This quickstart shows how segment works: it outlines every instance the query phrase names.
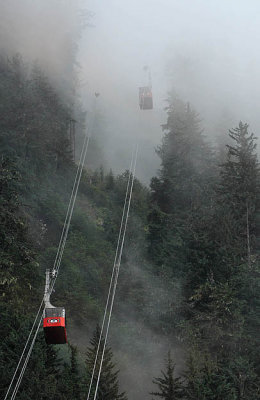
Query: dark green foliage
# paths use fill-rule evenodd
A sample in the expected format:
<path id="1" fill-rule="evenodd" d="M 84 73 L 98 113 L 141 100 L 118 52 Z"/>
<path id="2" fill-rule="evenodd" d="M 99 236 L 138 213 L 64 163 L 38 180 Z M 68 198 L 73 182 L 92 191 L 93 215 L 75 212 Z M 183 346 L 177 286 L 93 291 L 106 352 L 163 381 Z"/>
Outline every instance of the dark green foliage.
<path id="1" fill-rule="evenodd" d="M 153 260 L 158 266 L 165 265 L 179 275 L 186 275 L 189 264 L 194 265 L 198 259 L 204 256 L 202 248 L 200 256 L 195 259 L 191 244 L 199 235 L 198 228 L 204 230 L 208 220 L 209 208 L 211 204 L 211 186 L 208 181 L 212 178 L 213 171 L 210 148 L 205 143 L 197 114 L 188 106 L 184 104 L 179 100 L 170 97 L 169 102 L 167 123 L 163 125 L 164 135 L 162 145 L 156 150 L 161 160 L 161 169 L 158 178 L 153 178 L 151 182 L 151 192 L 152 203 L 149 214 L 149 239 L 150 243 L 149 252 Z M 207 192 L 207 203 L 205 196 Z M 200 221 L 200 226 L 196 227 Z"/>
<path id="2" fill-rule="evenodd" d="M 233 400 L 237 399 L 234 387 L 230 383 L 224 371 L 219 368 L 215 366 L 207 359 L 202 363 L 200 359 L 195 359 L 194 356 L 188 359 L 187 364 L 188 368 L 184 375 L 185 377 L 185 389 L 184 391 L 186 400 L 223 400 L 221 399 Z"/>
<path id="3" fill-rule="evenodd" d="M 168 213 L 182 213 L 186 210 L 194 209 L 200 205 L 202 196 L 201 195 L 204 189 L 203 184 L 205 180 L 205 170 L 206 165 L 209 173 L 210 164 L 208 162 L 210 159 L 210 151 L 204 140 L 200 126 L 200 122 L 197 114 L 193 111 L 189 105 L 185 105 L 181 101 L 170 97 L 169 102 L 167 123 L 162 127 L 165 133 L 163 138 L 162 145 L 158 147 L 157 152 L 161 160 L 161 167 L 159 179 L 153 179 L 151 184 L 153 200 L 159 205 L 162 210 Z"/>
<path id="4" fill-rule="evenodd" d="M 239 349 L 239 343 L 242 334 L 244 323 L 244 319 L 242 314 L 245 304 L 237 298 L 237 294 L 229 282 L 223 283 L 217 283 L 212 280 L 205 283 L 198 288 L 190 299 L 190 304 L 192 317 L 192 321 L 198 329 L 194 328 L 191 332 L 197 337 L 200 344 L 200 348 L 211 352 L 212 356 L 218 359 L 222 357 L 231 356 Z"/>
<path id="5" fill-rule="evenodd" d="M 64 369 L 60 377 L 58 388 L 59 392 L 58 394 L 58 398 L 79 399 L 84 399 L 85 395 L 83 379 L 82 375 L 81 375 L 77 356 L 78 352 L 76 347 L 69 344 L 70 359 L 70 363 L 64 365 Z"/>
<path id="6" fill-rule="evenodd" d="M 111 168 L 108 174 L 105 178 L 106 182 L 106 185 L 107 189 L 112 190 L 114 187 L 114 176 L 112 171 Z"/>
<path id="7" fill-rule="evenodd" d="M 174 377 L 174 372 L 175 366 L 171 357 L 170 353 L 168 353 L 168 357 L 166 365 L 166 371 L 161 371 L 162 377 L 156 378 L 152 381 L 158 387 L 158 391 L 154 392 L 151 392 L 151 395 L 158 397 L 165 400 L 176 400 L 184 398 L 184 390 L 181 378 L 179 377 Z"/>
<path id="8" fill-rule="evenodd" d="M 211 273 L 198 287 L 189 298 L 190 311 L 189 315 L 190 321 L 186 327 L 190 343 L 195 343 L 201 349 L 202 359 L 200 365 L 195 359 L 190 367 L 187 389 L 190 388 L 188 399 L 232 399 L 257 397 L 259 384 L 257 377 L 257 354 L 259 347 L 257 336 L 259 321 L 257 317 L 257 309 L 259 302 L 259 295 L 255 291 L 259 283 L 259 262 L 255 254 L 254 238 L 255 226 L 254 220 L 258 209 L 259 183 L 258 164 L 254 151 L 255 147 L 253 135 L 248 134 L 247 125 L 240 123 L 238 128 L 230 131 L 230 137 L 236 144 L 228 146 L 227 161 L 220 166 L 220 181 L 217 187 L 217 194 L 214 208 L 212 230 L 206 237 L 211 239 L 214 244 L 213 251 L 209 253 L 208 264 L 212 259 Z M 197 362 L 200 371 L 192 377 L 192 369 Z M 208 360 L 204 361 L 206 353 Z M 242 369 L 248 370 L 248 375 Z M 256 281 L 252 282 L 253 275 Z"/>
<path id="9" fill-rule="evenodd" d="M 21 312 L 21 308 L 15 309 L 12 304 L 8 304 L 0 303 L 1 319 L 1 329 L 0 334 L 2 339 L 0 347 L 1 357 L 0 361 L 1 381 L 0 392 L 3 399 L 21 354 L 30 329 L 32 324 L 32 317 Z M 57 356 L 57 352 L 54 348 L 46 346 L 42 332 L 36 342 L 36 343 L 19 391 L 20 398 L 24 399 L 28 399 L 36 397 L 41 399 L 45 398 L 46 393 L 50 393 L 51 389 L 55 394 L 59 372 L 60 362 Z"/>
<path id="10" fill-rule="evenodd" d="M 259 285 L 259 264 L 257 247 L 259 232 L 256 222 L 259 211 L 259 169 L 255 150 L 256 146 L 253 134 L 248 134 L 248 125 L 240 122 L 239 127 L 231 130 L 226 161 L 219 168 L 219 179 L 216 168 L 212 168 L 213 156 L 204 141 L 195 114 L 181 103 L 170 100 L 167 123 L 162 127 L 166 131 L 162 144 L 157 150 L 162 162 L 159 177 L 151 180 L 152 198 L 148 219 L 149 225 L 149 254 L 151 261 L 156 264 L 156 273 L 164 279 L 178 280 L 184 288 L 179 308 L 169 315 L 165 322 L 165 326 L 175 325 L 175 333 L 181 336 L 186 344 L 188 352 L 187 371 L 185 375 L 185 399 L 209 400 L 238 399 L 257 397 L 259 391 L 257 377 L 258 367 L 257 354 L 259 347 L 258 333 L 259 323 L 257 312 L 259 305 L 259 294 L 255 293 Z M 243 368 L 248 368 L 248 375 L 244 372 Z"/>
<path id="11" fill-rule="evenodd" d="M 258 398 L 259 394 L 259 377 L 257 377 L 254 367 L 244 358 L 234 356 L 233 359 L 222 361 L 214 364 L 209 358 L 201 358 L 198 352 L 188 358 L 187 363 L 187 369 L 184 374 L 185 380 L 185 399 L 190 400 L 220 400 L 224 399 L 233 400 L 242 399 L 249 400 Z"/>
<path id="12" fill-rule="evenodd" d="M 256 145 L 255 141 L 256 139 L 253 134 L 248 132 L 248 124 L 244 124 L 240 122 L 237 128 L 230 130 L 229 137 L 235 141 L 234 146 L 227 145 L 228 149 L 227 160 L 221 167 L 221 181 L 219 187 L 219 193 L 223 196 L 238 218 L 243 216 L 245 213 L 245 206 L 246 202 L 255 203 L 259 189 L 259 183 L 258 176 L 259 168 L 256 154 L 255 153 Z"/>
<path id="13" fill-rule="evenodd" d="M 115 369 L 115 365 L 113 361 L 113 355 L 112 351 L 110 347 L 106 346 L 104 354 L 103 362 L 97 394 L 97 400 L 126 400 L 127 398 L 124 392 L 120 394 L 119 388 L 118 377 L 119 371 Z M 97 350 L 100 336 L 100 329 L 98 325 L 90 342 L 91 346 L 87 349 L 86 368 L 86 372 L 87 390 L 89 390 L 90 383 Z M 97 382 L 104 344 L 104 338 L 102 337 L 98 354 L 91 392 L 93 397 L 95 392 Z"/>
<path id="14" fill-rule="evenodd" d="M 1 267 L 0 276 L 1 293 L 2 301 L 12 302 L 15 306 L 26 300 L 24 295 L 21 299 L 21 293 L 28 295 L 31 291 L 35 296 L 35 289 L 40 283 L 37 271 L 38 264 L 36 263 L 34 253 L 31 249 L 31 245 L 28 240 L 26 223 L 19 210 L 19 202 L 17 190 L 17 184 L 20 177 L 14 164 L 7 158 L 2 157 L 0 161 L 0 263 Z"/>
<path id="15" fill-rule="evenodd" d="M 30 164 L 33 168 L 33 172 L 43 176 L 49 168 L 54 168 L 58 169 L 63 168 L 71 161 L 71 155 L 70 144 L 68 138 L 68 124 L 71 117 L 71 111 L 68 106 L 64 104 L 38 66 L 35 66 L 30 76 L 20 56 L 16 56 L 9 60 L 2 57 L 0 60 L 0 66 L 1 72 L 0 79 L 1 95 L 0 99 L 1 109 L 1 114 L 5 118 L 1 118 L 0 129 L 1 133 L 0 138 L 2 151 L 12 156 L 16 155 L 22 159 L 25 165 Z"/>
<path id="16" fill-rule="evenodd" d="M 222 215 L 222 230 L 216 236 L 219 241 L 227 243 L 226 249 L 228 252 L 228 245 L 233 249 L 231 251 L 239 257 L 247 257 L 250 263 L 251 252 L 255 250 L 256 222 L 256 214 L 259 208 L 259 166 L 255 152 L 256 146 L 254 135 L 248 133 L 248 124 L 244 124 L 240 122 L 238 127 L 230 131 L 229 136 L 233 140 L 234 146 L 228 145 L 227 161 L 221 165 L 220 174 L 220 182 L 218 188 L 218 200 L 221 205 L 220 207 Z M 228 220 L 228 224 L 223 222 Z"/>

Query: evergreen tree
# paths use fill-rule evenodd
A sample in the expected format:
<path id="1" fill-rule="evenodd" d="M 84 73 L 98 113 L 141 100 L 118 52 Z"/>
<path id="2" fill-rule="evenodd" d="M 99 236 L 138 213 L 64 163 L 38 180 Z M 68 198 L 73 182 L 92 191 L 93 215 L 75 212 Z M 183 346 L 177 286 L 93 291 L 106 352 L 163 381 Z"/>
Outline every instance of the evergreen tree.
<path id="1" fill-rule="evenodd" d="M 70 377 L 72 381 L 72 386 L 71 384 L 72 390 L 72 398 L 79 399 L 81 395 L 82 387 L 82 381 L 81 377 L 79 373 L 79 369 L 77 355 L 77 348 L 74 346 L 70 345 L 70 350 L 71 354 L 70 361 Z"/>
<path id="2" fill-rule="evenodd" d="M 196 338 L 197 346 L 214 361 L 209 364 L 204 361 L 195 375 L 193 374 L 195 361 L 189 365 L 189 376 L 187 387 L 190 391 L 188 399 L 224 399 L 250 398 L 257 397 L 257 358 L 256 353 L 259 346 L 256 340 L 259 323 L 256 310 L 259 304 L 259 296 L 256 289 L 259 285 L 259 267 L 256 255 L 255 226 L 255 218 L 258 210 L 259 192 L 259 179 L 258 164 L 255 152 L 255 139 L 253 135 L 248 133 L 248 125 L 241 122 L 237 128 L 230 131 L 230 139 L 235 143 L 228 145 L 227 161 L 220 168 L 220 182 L 217 188 L 217 200 L 214 204 L 214 209 L 211 227 L 207 234 L 214 244 L 215 251 L 210 253 L 211 263 L 211 275 L 194 290 L 189 303 L 191 313 L 189 322 L 190 338 Z"/>
<path id="3" fill-rule="evenodd" d="M 259 206 L 259 165 L 255 151 L 256 145 L 254 135 L 248 132 L 248 124 L 244 124 L 240 122 L 238 127 L 229 131 L 229 136 L 233 141 L 234 145 L 227 145 L 228 150 L 227 161 L 221 166 L 220 173 L 220 183 L 218 187 L 218 198 L 221 205 L 221 211 L 223 218 L 222 228 L 217 237 L 225 241 L 232 247 L 232 252 L 236 247 L 236 252 L 239 257 L 247 257 L 249 264 L 251 261 L 251 254 L 255 247 L 255 241 L 256 229 L 255 222 L 256 216 Z M 228 224 L 224 222 L 227 220 Z"/>
<path id="4" fill-rule="evenodd" d="M 106 188 L 109 190 L 113 190 L 115 184 L 114 180 L 114 176 L 111 168 L 109 172 L 105 177 L 106 184 Z"/>
<path id="5" fill-rule="evenodd" d="M 225 282 L 223 283 L 215 282 L 213 278 L 198 286 L 199 287 L 189 299 L 189 305 L 191 309 L 190 334 L 189 342 L 192 337 L 196 337 L 196 342 L 200 349 L 206 353 L 211 355 L 214 359 L 219 360 L 228 357 L 232 358 L 239 349 L 241 337 L 244 325 L 244 318 L 242 314 L 244 303 L 237 298 L 237 293 L 232 282 Z"/>
<path id="6" fill-rule="evenodd" d="M 196 276 L 196 282 L 192 282 L 193 287 L 200 283 L 200 279 L 207 277 L 210 268 L 206 264 L 211 245 L 205 233 L 209 224 L 213 194 L 212 185 L 214 174 L 211 151 L 204 139 L 198 116 L 190 107 L 179 100 L 170 97 L 169 102 L 167 123 L 163 125 L 164 135 L 161 146 L 157 148 L 157 153 L 161 159 L 161 167 L 158 177 L 153 178 L 151 182 L 151 205 L 148 217 L 149 227 L 148 239 L 149 243 L 148 253 L 154 263 L 159 267 L 166 267 L 176 277 L 187 280 L 186 288 L 189 292 L 192 287 L 190 277 Z"/>
<path id="7" fill-rule="evenodd" d="M 58 170 L 70 163 L 72 160 L 72 154 L 68 136 L 69 124 L 72 118 L 69 106 L 63 102 L 61 98 L 37 64 L 35 65 L 32 72 L 29 83 L 30 91 L 29 91 L 31 106 L 31 120 L 27 130 L 30 132 L 30 139 L 27 152 L 29 157 L 33 156 L 36 150 L 39 155 L 40 151 L 35 149 L 40 146 L 44 150 L 43 159 L 40 157 L 40 162 L 46 164 L 46 161 Z"/>
<path id="8" fill-rule="evenodd" d="M 184 374 L 185 380 L 184 399 L 187 400 L 236 400 L 235 388 L 230 384 L 225 370 L 223 370 L 210 360 L 202 356 L 202 360 L 198 359 L 194 359 L 194 355 L 190 354 L 186 363 L 187 369 Z"/>
<path id="9" fill-rule="evenodd" d="M 201 202 L 201 193 L 203 189 L 203 183 L 205 171 L 205 166 L 209 172 L 210 151 L 205 142 L 200 125 L 200 121 L 196 112 L 192 110 L 189 104 L 185 105 L 182 101 L 170 97 L 169 102 L 167 123 L 163 125 L 164 136 L 162 141 L 162 145 L 157 148 L 157 153 L 161 159 L 161 167 L 159 179 L 153 179 L 151 184 L 152 192 L 152 197 L 160 207 L 162 211 L 169 213 L 179 213 L 197 207 Z"/>
<path id="10" fill-rule="evenodd" d="M 185 380 L 185 400 L 239 400 L 251 400 L 258 399 L 259 395 L 259 379 L 254 368 L 251 363 L 244 359 L 235 355 L 231 358 L 217 362 L 212 359 L 205 353 L 198 352 L 190 353 L 186 363 L 187 368 L 184 374 Z"/>
<path id="11" fill-rule="evenodd" d="M 124 392 L 120 393 L 119 390 L 119 385 L 118 378 L 119 370 L 115 370 L 115 365 L 112 360 L 114 356 L 110 347 L 106 347 L 104 354 L 104 356 L 102 368 L 97 395 L 97 400 L 126 400 L 127 398 Z M 93 368 L 95 359 L 100 336 L 100 329 L 98 325 L 90 342 L 91 346 L 87 350 L 86 366 L 87 378 L 87 390 L 90 383 Z M 92 390 L 92 394 L 94 394 L 101 360 L 101 356 L 104 344 L 104 339 L 102 338 L 100 345 L 99 354 L 97 360 L 96 368 L 93 381 Z"/>
<path id="12" fill-rule="evenodd" d="M 24 144 L 26 140 L 29 119 L 28 106 L 28 89 L 27 70 L 20 55 L 17 55 L 9 59 L 0 56 L 0 111 L 1 115 L 0 126 L 0 141 L 2 154 L 11 157 L 17 156 L 24 157 Z"/>
<path id="13" fill-rule="evenodd" d="M 79 371 L 79 368 L 77 356 L 77 348 L 69 343 L 68 348 L 70 356 L 70 363 L 65 363 L 62 371 L 60 374 L 60 378 L 58 383 L 57 398 L 60 399 L 74 399 L 76 400 L 85 399 L 85 394 L 83 391 L 83 378 Z"/>
<path id="14" fill-rule="evenodd" d="M 175 366 L 171 357 L 170 353 L 169 351 L 166 366 L 166 371 L 161 371 L 162 377 L 154 378 L 153 382 L 156 386 L 157 384 L 159 391 L 149 393 L 154 396 L 159 397 L 165 400 L 176 400 L 184 398 L 183 393 L 183 387 L 182 382 L 180 377 L 174 378 L 174 372 Z"/>

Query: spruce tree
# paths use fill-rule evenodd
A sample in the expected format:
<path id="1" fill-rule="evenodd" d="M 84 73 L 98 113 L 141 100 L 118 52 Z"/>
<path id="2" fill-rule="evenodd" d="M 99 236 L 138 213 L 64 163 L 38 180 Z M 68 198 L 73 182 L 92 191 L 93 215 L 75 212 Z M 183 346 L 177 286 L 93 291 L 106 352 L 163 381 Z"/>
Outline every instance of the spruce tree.
<path id="1" fill-rule="evenodd" d="M 164 266 L 176 276 L 181 277 L 187 272 L 188 264 L 193 265 L 196 274 L 200 273 L 198 266 L 198 259 L 207 259 L 207 254 L 204 255 L 198 247 L 198 238 L 204 239 L 205 228 L 208 222 L 208 218 L 213 192 L 211 188 L 212 176 L 214 171 L 212 166 L 211 151 L 204 139 L 198 114 L 188 105 L 170 96 L 169 101 L 167 122 L 163 126 L 164 136 L 161 144 L 157 149 L 157 153 L 161 159 L 161 167 L 158 177 L 154 177 L 151 182 L 151 205 L 148 217 L 149 225 L 149 231 L 148 235 L 149 243 L 148 253 L 153 262 L 159 267 Z M 205 247 L 208 252 L 208 242 Z M 203 274 L 205 268 L 202 264 Z M 191 244 L 191 250 L 188 249 Z"/>
<path id="2" fill-rule="evenodd" d="M 128 400 L 124 391 L 120 393 L 119 388 L 119 383 L 118 378 L 119 370 L 115 370 L 115 364 L 113 361 L 113 354 L 111 348 L 107 346 L 104 353 L 104 357 L 102 367 L 98 389 L 97 396 L 97 400 Z M 86 364 L 87 391 L 88 391 L 90 382 L 95 359 L 99 341 L 100 335 L 100 328 L 101 327 L 97 326 L 92 338 L 90 341 L 90 346 L 87 351 Z M 94 395 L 95 390 L 96 386 L 101 359 L 102 352 L 104 344 L 104 340 L 103 336 L 100 345 L 99 354 L 97 360 L 96 368 L 93 381 L 91 394 Z"/>
<path id="3" fill-rule="evenodd" d="M 238 399 L 235 394 L 235 389 L 230 383 L 226 371 L 216 364 L 202 355 L 202 359 L 194 359 L 194 355 L 190 354 L 186 363 L 187 369 L 184 374 L 185 380 L 184 396 L 185 400 L 233 400 Z M 198 352 L 196 357 L 199 357 Z"/>
<path id="4" fill-rule="evenodd" d="M 114 175 L 113 174 L 112 169 L 110 169 L 109 173 L 105 176 L 106 188 L 106 189 L 111 190 L 113 190 L 115 183 Z"/>
<path id="5" fill-rule="evenodd" d="M 77 355 L 77 349 L 74 345 L 69 345 L 71 354 L 70 359 L 70 377 L 72 381 L 72 386 L 71 384 L 73 394 L 72 398 L 79 399 L 81 398 L 82 385 L 81 382 L 82 381 L 81 377 L 79 373 L 79 369 Z"/>
<path id="6" fill-rule="evenodd" d="M 180 377 L 174 378 L 174 372 L 175 366 L 171 357 L 170 351 L 169 351 L 166 366 L 166 371 L 161 371 L 162 377 L 154 378 L 153 383 L 158 386 L 158 391 L 149 393 L 154 396 L 159 397 L 165 400 L 176 400 L 184 398 L 183 393 L 183 387 L 182 382 Z"/>
<path id="7" fill-rule="evenodd" d="M 162 144 L 157 149 L 157 153 L 161 159 L 161 166 L 159 180 L 152 180 L 152 190 L 153 198 L 159 205 L 162 211 L 169 213 L 185 211 L 197 206 L 201 200 L 200 196 L 203 182 L 203 174 L 206 166 L 209 171 L 209 149 L 204 139 L 198 114 L 191 108 L 189 104 L 185 104 L 181 101 L 174 98 L 170 97 L 167 112 L 168 116 L 166 124 L 162 126 L 164 133 Z"/>
<path id="8" fill-rule="evenodd" d="M 83 386 L 83 377 L 80 373 L 79 368 L 77 354 L 77 348 L 69 343 L 68 349 L 70 356 L 70 363 L 65 362 L 63 369 L 60 374 L 59 383 L 58 381 L 57 399 L 68 399 L 74 400 L 86 399 L 85 394 Z"/>
<path id="9" fill-rule="evenodd" d="M 255 242 L 256 228 L 255 223 L 256 215 L 259 205 L 259 165 L 255 151 L 256 147 L 256 139 L 253 134 L 248 132 L 248 124 L 240 122 L 238 127 L 229 131 L 229 136 L 233 141 L 234 145 L 227 145 L 228 150 L 227 159 L 225 163 L 221 165 L 220 174 L 220 183 L 218 189 L 219 201 L 221 205 L 221 213 L 223 217 L 223 221 L 222 227 L 226 226 L 226 230 L 221 230 L 220 236 L 227 242 L 231 242 L 231 248 L 235 245 L 238 256 L 243 257 L 247 256 L 248 262 L 250 263 L 252 250 L 255 246 Z M 228 225 L 223 222 L 229 221 Z"/>

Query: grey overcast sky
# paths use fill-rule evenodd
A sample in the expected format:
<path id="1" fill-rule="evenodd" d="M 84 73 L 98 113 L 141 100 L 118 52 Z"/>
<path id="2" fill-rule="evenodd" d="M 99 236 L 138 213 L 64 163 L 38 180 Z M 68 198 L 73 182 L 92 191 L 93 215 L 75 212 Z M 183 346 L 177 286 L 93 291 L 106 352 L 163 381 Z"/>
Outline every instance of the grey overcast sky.
<path id="1" fill-rule="evenodd" d="M 129 138 L 136 135 L 142 138 L 145 149 L 143 151 L 147 171 L 143 170 L 140 176 L 146 179 L 156 172 L 159 162 L 154 154 L 154 148 L 160 141 L 162 135 L 160 125 L 166 118 L 163 110 L 168 91 L 173 88 L 184 101 L 189 101 L 200 114 L 205 134 L 213 141 L 220 134 L 219 127 L 225 130 L 236 126 L 240 119 L 250 124 L 250 128 L 259 136 L 260 126 L 260 118 L 258 110 L 260 102 L 260 56 L 259 52 L 260 34 L 260 0 L 133 0 L 129 1 L 115 0 L 88 0 L 80 3 L 93 12 L 92 22 L 95 26 L 84 31 L 80 45 L 79 57 L 82 68 L 82 78 L 86 85 L 83 89 L 83 93 L 101 92 L 100 102 L 106 115 L 111 117 L 107 122 L 111 132 L 107 135 L 107 158 L 111 161 L 117 155 L 111 148 L 117 143 L 117 149 L 120 154 L 124 153 L 123 145 L 131 146 Z M 155 108 L 152 113 L 145 114 L 138 112 L 137 86 L 146 84 L 146 78 L 142 67 L 146 64 L 151 65 Z"/>
<path id="2" fill-rule="evenodd" d="M 125 100 L 131 102 L 132 90 L 142 83 L 143 74 L 142 66 L 148 64 L 152 67 L 156 107 L 160 107 L 168 89 L 173 86 L 181 97 L 192 102 L 205 119 L 214 109 L 214 114 L 227 106 L 235 117 L 243 119 L 250 119 L 251 125 L 259 126 L 257 111 L 259 98 L 259 77 L 260 57 L 259 53 L 260 25 L 260 2 L 256 0 L 149 0 L 134 0 L 128 1 L 112 0 L 88 1 L 84 3 L 95 14 L 92 20 L 95 27 L 84 32 L 80 48 L 80 57 L 85 78 L 89 85 L 98 89 L 113 100 L 119 90 Z"/>

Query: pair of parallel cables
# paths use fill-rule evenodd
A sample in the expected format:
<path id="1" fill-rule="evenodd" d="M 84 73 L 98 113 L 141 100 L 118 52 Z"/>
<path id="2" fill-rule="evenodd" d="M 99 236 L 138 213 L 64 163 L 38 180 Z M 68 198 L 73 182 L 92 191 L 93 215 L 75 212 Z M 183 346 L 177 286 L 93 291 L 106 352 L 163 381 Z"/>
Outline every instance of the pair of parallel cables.
<path id="1" fill-rule="evenodd" d="M 110 325 L 114 302 L 118 281 L 124 244 L 132 197 L 138 151 L 138 144 L 136 144 L 132 153 L 132 157 L 129 171 L 128 172 L 128 178 L 123 210 L 117 243 L 110 283 L 106 304 L 101 327 L 99 339 L 94 362 L 88 391 L 87 400 L 90 400 L 92 387 L 95 387 L 93 400 L 96 400 L 99 386 L 107 341 Z M 103 337 L 103 331 L 104 333 L 104 340 Z"/>
<path id="2" fill-rule="evenodd" d="M 53 292 L 55 283 L 58 275 L 62 258 L 64 251 L 69 229 L 78 191 L 80 181 L 85 163 L 88 148 L 95 117 L 95 102 L 94 105 L 94 110 L 93 117 L 88 126 L 86 132 L 79 161 L 77 168 L 72 190 L 60 239 L 54 263 L 51 273 L 50 289 L 50 293 Z M 14 400 L 17 394 L 35 343 L 38 332 L 42 323 L 43 311 L 41 312 L 44 302 L 44 296 L 43 296 L 32 326 L 16 368 L 4 399 L 7 400 L 7 399 L 12 388 L 14 386 L 10 399 Z"/>
<path id="3" fill-rule="evenodd" d="M 101 374 L 110 324 L 114 301 L 118 279 L 124 243 L 132 196 L 136 165 L 138 150 L 138 145 L 136 145 L 134 150 L 132 156 L 128 179 L 122 216 L 114 262 L 106 304 L 101 328 L 97 351 L 93 368 L 92 375 L 87 398 L 89 400 L 90 395 L 93 384 L 94 376 L 96 370 L 98 357 L 101 345 L 102 336 L 105 329 L 105 336 L 98 373 L 98 377 L 96 383 L 94 398 L 96 400 Z M 73 186 L 61 235 L 55 259 L 53 268 L 51 272 L 50 293 L 54 290 L 54 286 L 59 272 L 61 262 L 64 251 L 78 191 L 79 186 L 85 162 L 90 139 L 95 118 L 96 103 L 94 103 L 94 111 L 92 120 L 87 128 Z M 13 391 L 11 395 L 11 400 L 15 399 L 21 383 L 29 360 L 42 322 L 43 312 L 41 312 L 44 301 L 44 296 L 37 311 L 30 333 L 27 339 L 22 353 L 17 365 L 6 394 L 4 400 L 7 400 L 9 394 L 14 384 Z M 18 374 L 19 368 L 21 372 Z"/>

